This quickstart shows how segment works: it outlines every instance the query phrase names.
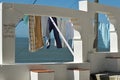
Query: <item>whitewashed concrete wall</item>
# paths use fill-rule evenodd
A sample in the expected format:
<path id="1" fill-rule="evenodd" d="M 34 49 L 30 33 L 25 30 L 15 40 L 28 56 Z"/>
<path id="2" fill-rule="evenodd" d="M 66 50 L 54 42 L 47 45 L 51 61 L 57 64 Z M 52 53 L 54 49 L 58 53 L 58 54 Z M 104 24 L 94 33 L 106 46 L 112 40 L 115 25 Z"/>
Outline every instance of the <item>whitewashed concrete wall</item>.
<path id="1" fill-rule="evenodd" d="M 104 71 L 108 71 L 119 72 L 120 70 L 120 59 L 118 58 L 114 59 L 116 58 L 105 58 L 108 57 L 120 57 L 120 53 L 109 53 L 105 52 L 107 53 L 99 53 L 89 54 L 90 67 L 90 71 L 91 73 L 95 73 Z"/>
<path id="2" fill-rule="evenodd" d="M 55 71 L 55 79 L 59 79 L 58 80 L 62 78 L 64 80 L 68 79 L 67 78 L 67 71 L 66 73 L 68 67 L 69 68 L 77 68 L 90 69 L 90 64 L 88 63 L 82 63 L 80 64 L 59 64 L 49 65 L 51 64 L 45 65 L 28 65 L 28 68 L 31 69 L 50 69 Z"/>
<path id="3" fill-rule="evenodd" d="M 120 9 L 119 8 L 111 7 L 99 4 L 95 3 L 89 3 L 89 7 L 88 5 L 89 9 L 89 12 L 93 13 L 97 13 L 95 12 L 99 13 L 98 12 L 107 14 L 110 19 L 110 22 L 114 25 L 115 29 L 117 31 L 118 37 L 118 41 L 120 37 L 120 29 L 119 31 L 120 27 L 119 29 L 120 23 L 119 25 L 120 21 L 119 22 L 120 18 L 119 16 L 120 12 Z M 120 42 L 119 40 L 118 42 L 118 48 L 120 49 L 119 47 L 120 45 L 119 46 Z M 96 6 L 94 7 L 91 6 Z M 119 50 L 118 49 L 118 51 L 119 51 Z"/>
<path id="4" fill-rule="evenodd" d="M 79 20 L 79 27 L 76 27 L 76 29 L 80 32 L 83 44 L 83 62 L 88 61 L 88 54 L 93 51 L 93 45 L 94 37 L 93 24 L 92 20 L 94 19 L 94 14 L 97 12 L 101 12 L 107 14 L 110 18 L 110 20 L 115 27 L 118 34 L 118 40 L 119 40 L 120 36 L 120 23 L 119 25 L 120 17 L 119 19 L 120 9 L 118 8 L 117 8 L 106 6 L 100 4 L 94 3 L 88 3 L 88 12 L 84 12 L 75 10 L 65 9 L 60 8 L 50 7 L 35 5 L 27 5 L 17 4 L 13 4 L 3 3 L 3 26 L 4 28 L 4 24 L 7 25 L 11 24 L 15 25 L 19 19 L 23 17 L 24 14 L 41 15 L 54 16 L 71 17 L 78 18 Z M 14 64 L 15 56 L 15 39 L 14 30 L 13 32 L 13 38 L 11 39 L 6 39 L 3 34 L 3 38 L 4 40 L 3 43 L 3 60 L 4 64 Z M 118 47 L 120 47 L 120 40 L 118 42 Z M 120 48 L 119 48 L 118 52 L 120 49 Z M 9 41 L 9 46 L 8 44 Z"/>
<path id="5" fill-rule="evenodd" d="M 110 25 L 110 52 L 116 52 L 117 54 L 118 50 L 118 38 L 117 33 L 113 24 L 111 22 Z"/>
<path id="6" fill-rule="evenodd" d="M 2 3 L 0 3 L 0 64 L 4 63 L 3 62 L 3 56 L 2 43 Z"/>
<path id="7" fill-rule="evenodd" d="M 120 21 L 119 23 L 120 19 L 119 20 L 120 16 L 119 18 L 120 10 L 119 8 L 117 8 L 111 7 L 103 5 L 102 5 L 95 3 L 89 3 L 88 5 L 88 9 L 89 15 L 93 16 L 91 18 L 91 20 L 95 19 L 93 17 L 95 13 L 99 13 L 98 12 L 107 14 L 109 16 L 111 24 L 112 23 L 113 24 L 118 35 L 118 52 L 120 49 L 119 47 L 120 45 L 119 46 L 120 40 L 119 42 L 120 38 L 119 40 L 120 37 L 120 31 L 119 33 L 120 29 L 119 31 L 120 27 L 119 29 L 120 23 L 119 25 Z M 119 51 L 118 54 L 112 53 L 113 54 L 105 53 L 107 54 L 103 53 L 91 54 L 90 57 L 91 73 L 93 73 L 101 71 L 110 70 L 111 69 L 111 71 L 115 71 L 115 67 L 117 71 L 119 66 L 119 61 L 116 60 L 116 65 L 112 65 L 113 67 L 112 68 L 114 69 L 109 68 L 107 67 L 109 63 L 110 66 L 110 61 L 106 60 L 106 58 L 105 57 L 110 55 L 111 56 L 115 56 L 119 55 Z M 112 61 L 113 63 L 115 62 L 113 61 Z M 93 7 L 94 6 L 96 7 Z"/>
<path id="8" fill-rule="evenodd" d="M 57 16 L 68 17 L 72 17 L 79 18 L 81 16 L 85 16 L 86 13 L 77 11 L 76 10 L 64 9 L 60 8 L 50 7 L 35 5 L 29 5 L 15 4 L 3 3 L 3 23 L 2 21 L 3 25 L 3 34 L 4 32 L 3 37 L 3 63 L 6 64 L 15 64 L 15 31 L 14 29 L 10 29 L 12 32 L 13 33 L 5 32 L 6 29 L 7 31 L 6 26 L 10 26 L 15 27 L 16 23 L 22 18 L 24 14 L 38 15 L 42 15 Z M 8 37 L 11 36 L 13 37 Z M 6 36 L 7 34 L 7 38 Z M 65 11 L 67 12 L 64 12 Z"/>
<path id="9" fill-rule="evenodd" d="M 17 65 L 5 65 L 7 66 L 4 65 L 1 67 L 0 68 L 2 71 L 0 73 L 3 77 L 2 76 L 2 80 L 30 80 L 29 77 L 29 70 L 26 66 L 22 65 L 17 66 L 19 65 L 15 66 Z"/>
<path id="10" fill-rule="evenodd" d="M 0 80 L 30 80 L 30 69 L 50 69 L 54 71 L 55 71 L 54 78 L 54 80 L 62 80 L 60 79 L 65 80 L 67 80 L 68 79 L 67 72 L 68 74 L 67 69 L 68 68 L 82 68 L 87 69 L 89 68 L 85 68 L 85 65 L 89 66 L 89 65 L 87 62 L 86 64 L 82 64 L 82 66 L 77 64 L 74 64 L 74 66 L 69 64 L 70 65 L 6 65 L 0 66 Z M 46 77 L 48 77 L 47 75 Z"/>
<path id="11" fill-rule="evenodd" d="M 119 72 L 120 72 L 120 59 L 107 58 L 106 61 L 106 69 L 105 67 L 106 71 Z"/>
<path id="12" fill-rule="evenodd" d="M 106 58 L 106 68 L 104 68 L 108 71 L 119 72 L 120 70 L 120 60 L 119 56 L 120 58 L 120 53 L 110 53 L 112 54 L 107 54 L 106 57 L 114 57 L 112 58 Z M 114 58 L 115 56 L 116 58 Z M 117 58 L 117 57 L 118 57 L 119 58 Z"/>
<path id="13" fill-rule="evenodd" d="M 3 71 L 0 65 L 0 80 L 5 80 L 3 75 Z"/>
<path id="14" fill-rule="evenodd" d="M 88 0 L 80 0 L 79 3 L 79 10 L 84 11 L 86 11 L 87 13 L 88 9 Z"/>
<path id="15" fill-rule="evenodd" d="M 90 72 L 93 73 L 105 71 L 106 65 L 106 57 L 105 59 L 106 55 L 107 54 L 101 53 L 93 53 L 95 54 L 90 54 Z"/>
<path id="16" fill-rule="evenodd" d="M 66 66 L 67 65 L 48 65 L 47 68 L 52 69 L 55 71 L 54 77 L 55 75 L 55 80 L 62 80 L 60 79 L 65 80 L 67 79 Z"/>

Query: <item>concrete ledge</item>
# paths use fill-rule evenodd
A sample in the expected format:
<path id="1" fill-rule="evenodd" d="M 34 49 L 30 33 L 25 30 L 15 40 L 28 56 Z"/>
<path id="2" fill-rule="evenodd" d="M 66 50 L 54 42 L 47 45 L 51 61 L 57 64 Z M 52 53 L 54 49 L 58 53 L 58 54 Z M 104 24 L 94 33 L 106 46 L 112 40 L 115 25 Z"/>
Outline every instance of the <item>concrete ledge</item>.
<path id="1" fill-rule="evenodd" d="M 106 59 L 120 59 L 120 57 L 106 57 Z"/>
<path id="2" fill-rule="evenodd" d="M 29 71 L 40 73 L 48 73 L 55 72 L 53 70 L 45 69 L 34 69 Z"/>

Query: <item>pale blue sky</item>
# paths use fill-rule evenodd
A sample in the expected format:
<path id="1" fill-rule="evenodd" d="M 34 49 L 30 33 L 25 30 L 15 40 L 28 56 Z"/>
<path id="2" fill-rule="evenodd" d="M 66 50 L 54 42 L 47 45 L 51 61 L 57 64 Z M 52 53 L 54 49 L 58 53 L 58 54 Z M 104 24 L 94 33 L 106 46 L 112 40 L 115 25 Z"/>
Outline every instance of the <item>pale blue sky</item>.
<path id="1" fill-rule="evenodd" d="M 78 9 L 78 1 L 80 0 L 37 0 L 36 3 L 37 4 L 44 5 L 55 6 L 69 8 Z M 120 9 L 120 0 L 99 0 L 99 3 L 112 6 L 119 7 Z M 0 0 L 2 2 L 11 2 L 18 3 L 31 4 L 35 1 L 33 0 Z M 95 0 L 88 0 L 89 2 L 93 2 Z"/>
<path id="2" fill-rule="evenodd" d="M 63 7 L 68 8 L 72 8 L 77 9 L 78 5 L 78 0 L 37 0 L 35 4 L 45 5 L 52 6 Z M 12 2 L 17 3 L 30 4 L 34 4 L 32 3 L 36 0 L 0 0 L 0 1 L 5 2 Z"/>
<path id="3" fill-rule="evenodd" d="M 69 8 L 78 10 L 78 1 L 80 0 L 37 0 L 36 3 L 37 4 L 41 5 L 54 6 L 58 7 Z M 16 30 L 17 34 L 16 32 L 17 37 L 22 37 L 20 36 L 26 37 L 28 34 L 28 27 L 23 27 L 27 25 L 23 24 L 23 22 L 21 22 L 17 28 Z M 107 5 L 116 7 L 120 8 L 120 0 L 99 0 L 99 3 Z M 8 2 L 15 3 L 30 4 L 34 4 L 32 3 L 36 0 L 0 0 L 2 2 Z M 89 2 L 93 2 L 95 0 L 89 0 Z"/>

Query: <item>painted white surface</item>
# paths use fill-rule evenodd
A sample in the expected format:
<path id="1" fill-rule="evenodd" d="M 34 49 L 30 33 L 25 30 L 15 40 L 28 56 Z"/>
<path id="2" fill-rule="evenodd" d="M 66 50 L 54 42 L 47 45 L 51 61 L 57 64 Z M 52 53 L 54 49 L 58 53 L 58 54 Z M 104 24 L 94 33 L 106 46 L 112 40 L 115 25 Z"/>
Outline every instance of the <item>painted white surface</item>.
<path id="1" fill-rule="evenodd" d="M 38 73 L 34 72 L 31 71 L 30 74 L 30 80 L 38 80 Z"/>
<path id="2" fill-rule="evenodd" d="M 3 72 L 0 72 L 0 74 L 4 75 L 3 76 L 2 79 L 5 80 L 30 80 L 30 75 L 29 77 L 30 73 L 29 75 L 29 70 L 26 66 L 22 65 L 16 65 L 18 66 L 14 65 L 4 65 L 1 67 L 0 68 L 2 71 Z"/>
<path id="3" fill-rule="evenodd" d="M 110 52 L 118 52 L 118 38 L 117 33 L 113 24 L 111 22 L 110 25 Z"/>
<path id="4" fill-rule="evenodd" d="M 2 41 L 2 3 L 0 3 L 0 64 L 4 63 L 3 62 L 3 54 Z"/>
<path id="5" fill-rule="evenodd" d="M 65 9 L 50 7 L 34 5 L 35 6 L 31 5 L 14 4 L 11 4 L 5 3 L 3 7 L 3 14 L 4 12 L 3 19 L 3 24 L 14 24 L 25 14 L 43 15 L 57 16 L 70 17 L 74 17 L 79 19 L 79 23 L 80 27 L 75 28 L 81 33 L 82 44 L 83 50 L 83 61 L 87 61 L 88 59 L 89 52 L 93 50 L 93 42 L 94 38 L 93 27 L 91 20 L 94 19 L 94 15 L 96 12 L 100 12 L 108 14 L 108 16 L 113 16 L 112 20 L 110 21 L 114 20 L 115 26 L 116 31 L 118 35 L 118 40 L 120 40 L 120 26 L 119 28 L 120 19 L 119 15 L 120 13 L 120 9 L 118 8 L 111 7 L 102 5 L 100 4 L 92 3 L 88 3 L 89 5 L 88 4 L 89 11 L 87 12 L 77 11 L 75 10 Z M 10 39 L 8 39 L 2 38 L 4 39 L 3 44 L 3 53 L 1 54 L 4 54 L 2 58 L 3 58 L 3 60 L 4 64 L 14 64 L 15 54 L 14 49 L 15 47 L 14 40 L 15 42 L 14 38 Z M 94 55 L 90 58 L 91 60 L 91 72 L 104 71 L 105 69 L 103 65 L 105 65 L 105 55 L 107 54 L 97 54 L 99 55 Z M 120 41 L 118 41 L 118 51 L 120 51 Z M 13 5 L 14 7 L 14 9 L 8 9 Z M 19 13 L 15 10 L 17 10 L 23 13 L 21 14 Z M 9 15 L 6 14 L 10 13 L 9 14 Z"/>
<path id="6" fill-rule="evenodd" d="M 83 61 L 87 61 L 88 59 L 88 55 L 90 54 L 90 65 L 91 73 L 107 70 L 107 69 L 113 71 L 119 71 L 120 65 L 120 61 L 118 60 L 108 60 L 106 61 L 105 57 L 110 54 L 105 54 L 97 53 L 93 54 L 87 53 L 90 51 L 92 51 L 93 41 L 94 34 L 93 31 L 93 26 L 91 22 L 94 16 L 94 13 L 99 12 L 101 12 L 114 16 L 115 29 L 117 30 L 118 38 L 118 40 L 120 40 L 120 26 L 119 28 L 120 19 L 119 15 L 120 13 L 120 9 L 102 5 L 94 3 L 87 3 L 89 4 L 88 6 L 89 10 L 88 13 L 79 11 L 65 9 L 50 7 L 41 6 L 35 5 L 37 6 L 29 5 L 25 5 L 15 4 L 13 5 L 15 9 L 9 9 L 12 4 L 9 4 L 5 3 L 3 7 L 3 11 L 4 15 L 3 14 L 3 19 L 0 18 L 1 27 L 0 28 L 0 51 L 4 50 L 3 51 L 3 54 L 1 51 L 0 56 L 0 63 L 7 64 L 14 64 L 15 54 L 15 43 L 14 45 L 15 40 L 14 38 L 10 39 L 8 39 L 2 38 L 2 28 L 3 28 L 1 24 L 14 24 L 25 14 L 44 15 L 58 16 L 69 17 L 75 17 L 79 18 L 79 23 L 82 27 L 81 28 L 79 27 L 75 28 L 81 33 L 82 44 L 83 50 Z M 4 74 L 3 80 L 24 80 L 29 80 L 29 69 L 25 67 L 20 66 L 14 67 L 8 66 L 4 66 L 4 72 L 1 73 L 3 74 Z M 55 80 L 67 80 L 68 77 L 65 76 L 67 76 L 66 65 L 49 65 L 45 67 L 47 67 L 55 70 Z M 120 47 L 120 41 L 118 41 L 118 45 L 117 43 L 114 44 L 119 46 L 117 47 Z M 15 10 L 17 10 L 23 13 L 21 14 L 19 13 Z M 110 35 L 115 36 L 116 36 L 116 33 Z M 110 69 L 106 64 L 109 64 Z M 118 48 L 119 50 L 117 51 L 120 51 L 120 48 Z M 0 15 L 2 15 L 1 13 L 0 11 Z M 2 43 L 2 39 L 4 40 Z M 112 67 L 112 70 L 111 67 L 110 68 L 111 65 Z M 76 45 L 78 43 L 77 41 Z M 113 55 L 112 55 L 110 56 L 115 56 Z M 89 65 L 85 66 L 88 67 L 88 66 Z M 3 57 L 3 62 L 2 60 Z M 74 65 L 73 63 L 72 66 Z M 1 12 L 1 8 L 0 10 Z M 3 42 L 3 46 L 2 44 Z M 112 49 L 114 49 L 113 47 Z M 111 39 L 112 41 L 112 38 Z M 118 55 L 119 57 L 119 54 Z M 1 74 L 0 75 L 1 77 Z"/>
<path id="7" fill-rule="evenodd" d="M 80 33 L 76 30 L 74 30 L 74 35 L 73 42 L 74 50 L 74 54 L 75 58 L 74 56 L 76 62 L 77 62 L 80 63 L 78 62 L 82 63 L 84 62 L 83 59 L 83 53 L 82 49 L 83 51 L 82 46 L 82 42 Z"/>
<path id="8" fill-rule="evenodd" d="M 72 80 L 80 80 L 80 72 L 75 70 L 73 71 L 74 77 L 74 79 Z"/>
<path id="9" fill-rule="evenodd" d="M 38 73 L 38 80 L 54 80 L 54 72 L 50 72 L 52 73 Z"/>
<path id="10" fill-rule="evenodd" d="M 81 37 L 80 32 L 74 29 L 74 35 L 73 39 L 81 39 Z"/>
<path id="11" fill-rule="evenodd" d="M 116 31 L 112 32 L 110 32 L 110 52 L 118 52 L 118 39 Z"/>
<path id="12" fill-rule="evenodd" d="M 120 59 L 112 59 L 108 58 L 107 60 L 106 58 L 106 62 L 107 66 L 106 64 L 106 70 L 115 72 L 119 72 L 120 70 Z"/>
<path id="13" fill-rule="evenodd" d="M 79 3 L 79 10 L 84 11 L 86 11 L 87 13 L 88 9 L 88 0 L 80 0 Z"/>
<path id="14" fill-rule="evenodd" d="M 51 74 L 52 73 L 46 73 L 48 74 L 44 73 L 46 74 L 41 73 L 40 72 L 37 76 L 36 73 L 32 73 L 34 78 L 31 79 L 34 80 L 32 79 L 36 80 L 34 79 L 38 80 L 36 78 L 40 79 L 39 80 L 43 79 L 48 80 L 54 80 L 52 79 L 57 80 L 67 80 L 68 78 L 67 74 L 68 76 L 67 67 L 71 67 L 68 65 L 2 65 L 4 66 L 0 67 L 1 72 L 0 70 L 0 76 L 3 76 L 1 77 L 0 78 L 2 78 L 4 80 L 30 80 L 31 76 L 30 78 L 30 72 L 31 74 L 30 69 L 52 69 L 54 72 L 55 70 L 55 72 Z M 74 68 L 75 67 L 81 66 L 79 65 L 74 64 Z M 81 76 L 84 77 L 86 76 L 86 78 L 87 78 L 87 74 L 84 74 L 85 76 Z M 86 80 L 85 78 L 84 80 Z"/>
<path id="15" fill-rule="evenodd" d="M 86 71 L 80 71 L 80 75 L 78 76 L 80 76 L 80 80 L 90 80 L 90 71 L 88 70 L 84 70 Z"/>
<path id="16" fill-rule="evenodd" d="M 0 66 L 0 80 L 5 80 L 4 77 L 3 73 L 2 66 Z"/>
<path id="17" fill-rule="evenodd" d="M 31 79 L 29 80 L 54 80 L 54 72 L 45 72 L 41 73 L 37 72 L 32 72 L 31 70 L 30 75 Z"/>
<path id="18" fill-rule="evenodd" d="M 69 70 L 68 71 L 68 79 L 66 80 L 80 80 L 79 71 Z"/>
<path id="19" fill-rule="evenodd" d="M 68 80 L 90 80 L 90 71 L 88 70 L 83 70 L 85 71 L 79 70 L 68 70 Z"/>
<path id="20" fill-rule="evenodd" d="M 93 53 L 95 54 L 90 54 L 90 72 L 93 73 L 105 71 L 106 65 L 105 67 L 106 62 L 106 58 L 105 60 L 106 54 L 104 53 Z"/>
<path id="21" fill-rule="evenodd" d="M 49 70 L 50 69 L 54 70 L 54 80 L 67 80 L 67 65 L 48 65 L 46 66 Z"/>
<path id="22" fill-rule="evenodd" d="M 120 59 L 115 59 L 105 58 L 108 57 L 120 57 L 120 53 L 115 53 L 117 52 L 113 53 L 96 53 L 88 55 L 90 56 L 90 72 L 92 73 L 96 73 L 100 72 L 107 71 L 119 72 L 120 70 Z"/>
<path id="23" fill-rule="evenodd" d="M 115 29 L 114 24 L 110 23 L 110 31 L 115 31 Z"/>
<path id="24" fill-rule="evenodd" d="M 19 22 L 20 17 L 21 19 L 23 15 L 26 14 L 41 15 L 48 15 L 68 17 L 71 17 L 75 16 L 74 17 L 77 16 L 76 17 L 79 15 L 74 15 L 76 16 L 73 15 L 76 13 L 71 14 L 67 14 L 70 13 L 71 13 L 75 10 L 64 9 L 60 8 L 49 7 L 43 6 L 34 5 L 36 6 L 31 5 L 15 4 L 4 3 L 3 12 L 4 16 L 3 14 L 3 24 L 7 25 L 11 25 L 11 24 L 15 25 L 15 22 L 16 24 L 18 20 Z M 10 33 L 8 32 L 2 32 L 4 33 L 3 38 L 3 62 L 5 64 L 15 64 L 15 31 L 13 28 L 13 33 L 11 35 L 14 37 L 6 37 L 8 38 L 4 37 L 8 34 Z M 3 31 L 6 30 L 5 26 L 3 26 Z M 16 11 L 20 11 L 23 13 L 21 14 L 20 14 Z M 73 64 L 74 62 L 78 63 L 79 62 L 74 60 Z M 69 13 L 66 13 L 63 11 L 67 11 Z M 83 14 L 83 12 L 80 12 L 80 14 Z M 9 12 L 9 16 L 8 14 Z M 74 57 L 76 57 L 75 55 Z"/>
<path id="25" fill-rule="evenodd" d="M 75 61 L 78 61 L 78 64 L 80 62 L 81 63 L 85 62 L 83 60 L 82 47 L 82 40 L 80 39 L 74 39 L 73 44 L 74 42 L 74 51 Z"/>

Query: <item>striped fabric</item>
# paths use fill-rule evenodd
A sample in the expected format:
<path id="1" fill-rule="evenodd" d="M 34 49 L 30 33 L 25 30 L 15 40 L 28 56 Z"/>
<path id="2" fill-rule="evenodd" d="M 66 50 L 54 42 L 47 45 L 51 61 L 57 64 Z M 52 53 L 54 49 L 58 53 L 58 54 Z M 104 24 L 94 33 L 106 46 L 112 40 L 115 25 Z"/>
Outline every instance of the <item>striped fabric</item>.
<path id="1" fill-rule="evenodd" d="M 29 15 L 29 50 L 32 52 L 34 52 L 43 47 L 43 39 L 42 35 L 41 22 L 41 17 L 39 16 L 33 16 Z"/>

